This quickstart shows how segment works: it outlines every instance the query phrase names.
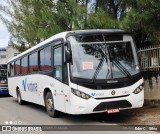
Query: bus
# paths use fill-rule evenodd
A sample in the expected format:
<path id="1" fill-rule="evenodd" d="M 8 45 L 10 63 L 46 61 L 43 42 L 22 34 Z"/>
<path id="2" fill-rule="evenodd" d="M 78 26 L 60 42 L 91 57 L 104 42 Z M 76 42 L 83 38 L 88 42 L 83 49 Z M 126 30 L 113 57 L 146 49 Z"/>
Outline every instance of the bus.
<path id="1" fill-rule="evenodd" d="M 3 94 L 8 94 L 8 85 L 7 82 L 8 84 L 7 79 L 7 64 L 1 64 L 0 67 L 0 95 Z"/>
<path id="2" fill-rule="evenodd" d="M 142 107 L 144 102 L 144 90 L 142 74 L 139 65 L 134 41 L 130 33 L 119 29 L 96 29 L 94 30 L 86 30 L 68 31 L 57 34 L 29 49 L 8 61 L 8 82 L 9 94 L 17 99 L 19 104 L 23 104 L 25 101 L 30 102 L 44 106 L 51 117 L 57 117 L 60 113 L 77 114 L 88 114 L 105 112 L 109 114 L 119 112 L 122 110 Z"/>

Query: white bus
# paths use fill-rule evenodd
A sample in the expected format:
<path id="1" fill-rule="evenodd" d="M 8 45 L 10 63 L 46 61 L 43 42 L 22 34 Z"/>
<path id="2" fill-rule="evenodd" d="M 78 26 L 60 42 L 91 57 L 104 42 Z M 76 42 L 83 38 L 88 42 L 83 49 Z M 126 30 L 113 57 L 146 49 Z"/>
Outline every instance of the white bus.
<path id="1" fill-rule="evenodd" d="M 17 98 L 19 105 L 26 101 L 38 104 L 46 107 L 49 116 L 54 117 L 58 116 L 60 112 L 72 114 L 84 114 L 105 112 L 110 113 L 114 113 L 126 109 L 142 107 L 144 102 L 144 91 L 142 74 L 139 67 L 137 55 L 134 42 L 130 34 L 122 30 L 102 30 L 96 29 L 98 30 L 80 30 L 63 32 L 53 36 L 13 58 L 8 63 L 8 82 L 9 94 L 16 98 Z"/>

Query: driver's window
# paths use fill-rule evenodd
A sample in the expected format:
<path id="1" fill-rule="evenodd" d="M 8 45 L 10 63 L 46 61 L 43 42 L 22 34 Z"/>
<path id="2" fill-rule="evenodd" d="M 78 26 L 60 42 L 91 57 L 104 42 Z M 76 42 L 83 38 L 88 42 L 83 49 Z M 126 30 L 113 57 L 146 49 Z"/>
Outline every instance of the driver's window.
<path id="1" fill-rule="evenodd" d="M 54 69 L 54 77 L 59 80 L 62 81 L 62 47 L 60 46 L 52 48 L 55 50 L 53 50 L 54 56 L 54 63 L 53 67 Z"/>

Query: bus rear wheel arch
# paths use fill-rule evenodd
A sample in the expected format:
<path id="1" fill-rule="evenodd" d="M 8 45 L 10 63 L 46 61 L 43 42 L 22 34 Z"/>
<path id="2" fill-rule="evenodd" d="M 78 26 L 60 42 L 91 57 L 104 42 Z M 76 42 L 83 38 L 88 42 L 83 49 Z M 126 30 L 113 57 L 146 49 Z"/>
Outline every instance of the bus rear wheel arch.
<path id="1" fill-rule="evenodd" d="M 60 114 L 60 112 L 55 109 L 54 105 L 54 101 L 53 96 L 50 90 L 49 89 L 46 93 L 45 91 L 44 98 L 45 102 L 45 106 L 49 116 L 53 118 L 58 117 Z"/>

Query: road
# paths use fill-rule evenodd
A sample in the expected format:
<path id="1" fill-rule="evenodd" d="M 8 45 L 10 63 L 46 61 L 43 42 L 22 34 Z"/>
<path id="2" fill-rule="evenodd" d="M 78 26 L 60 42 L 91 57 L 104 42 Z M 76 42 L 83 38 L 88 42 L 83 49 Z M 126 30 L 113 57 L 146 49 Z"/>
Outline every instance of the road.
<path id="1" fill-rule="evenodd" d="M 58 118 L 53 118 L 49 117 L 47 113 L 45 108 L 36 104 L 28 103 L 24 105 L 20 105 L 18 104 L 16 99 L 15 98 L 6 96 L 7 97 L 0 96 L 0 125 L 6 125 L 6 123 L 10 124 L 11 123 L 15 125 L 15 124 L 24 125 L 104 125 L 129 124 L 133 124 L 139 121 L 133 119 L 133 123 L 132 121 L 133 117 L 131 117 L 132 113 L 125 112 L 118 114 L 112 115 L 102 114 L 82 115 L 74 115 L 64 114 Z M 116 132 L 102 131 L 98 133 L 104 134 L 108 133 L 111 134 L 116 133 Z M 66 134 L 73 134 L 76 132 L 70 131 L 68 131 L 64 133 Z M 88 131 L 87 133 L 90 134 L 97 134 L 97 132 Z M 142 131 L 137 132 L 139 133 L 148 133 L 150 134 L 151 132 Z M 122 132 L 118 132 L 118 133 L 129 134 L 127 133 L 129 132 L 124 131 Z M 79 131 L 76 133 L 84 133 L 83 131 Z M 130 133 L 138 133 L 136 132 L 130 131 Z M 63 133 L 65 132 L 60 131 L 57 133 Z M 52 133 L 50 132 L 41 132 L 44 133 Z M 152 133 L 156 133 L 157 132 L 153 132 Z"/>

